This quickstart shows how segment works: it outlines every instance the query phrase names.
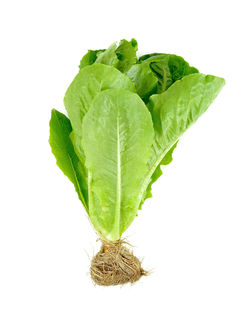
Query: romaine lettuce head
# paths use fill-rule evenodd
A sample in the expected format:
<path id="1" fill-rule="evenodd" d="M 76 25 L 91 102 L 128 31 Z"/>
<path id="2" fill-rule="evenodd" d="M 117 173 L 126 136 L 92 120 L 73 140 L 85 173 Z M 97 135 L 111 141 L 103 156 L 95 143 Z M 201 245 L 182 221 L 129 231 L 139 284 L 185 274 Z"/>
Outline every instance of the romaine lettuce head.
<path id="1" fill-rule="evenodd" d="M 122 39 L 118 46 L 115 42 L 108 49 L 90 50 L 83 57 L 80 63 L 80 70 L 69 87 L 65 95 L 64 102 L 68 117 L 53 108 L 51 115 L 49 144 L 60 168 L 73 184 L 80 199 L 94 227 L 103 239 L 114 241 L 119 240 L 124 232 L 134 220 L 145 199 L 152 197 L 151 186 L 162 174 L 161 165 L 168 165 L 172 160 L 172 154 L 181 136 L 207 109 L 216 97 L 225 83 L 224 79 L 210 75 L 204 75 L 195 68 L 189 65 L 182 57 L 170 54 L 156 53 L 144 55 L 137 59 L 136 53 L 138 48 L 136 39 L 129 41 Z"/>

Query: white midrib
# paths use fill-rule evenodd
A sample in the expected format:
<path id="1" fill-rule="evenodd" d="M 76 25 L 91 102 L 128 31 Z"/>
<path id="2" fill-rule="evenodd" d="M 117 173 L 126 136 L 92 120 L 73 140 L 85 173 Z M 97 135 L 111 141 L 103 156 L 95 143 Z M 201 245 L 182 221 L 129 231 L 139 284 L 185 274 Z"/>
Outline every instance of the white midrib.
<path id="1" fill-rule="evenodd" d="M 162 153 L 157 159 L 152 166 L 147 175 L 146 175 L 142 184 L 140 192 L 138 196 L 137 209 L 138 210 L 143 196 L 147 188 L 151 178 L 154 172 L 157 167 L 161 162 L 167 153 L 173 146 L 178 140 L 178 139 L 168 148 L 164 149 L 164 150 Z"/>
<path id="2" fill-rule="evenodd" d="M 116 198 L 115 217 L 114 230 L 115 236 L 118 240 L 120 236 L 120 222 L 121 194 L 121 167 L 120 148 L 120 140 L 119 121 L 119 115 L 117 118 L 117 133 L 116 131 L 117 137 L 117 149 L 116 147 L 117 155 L 116 153 L 117 161 L 117 181 Z"/>

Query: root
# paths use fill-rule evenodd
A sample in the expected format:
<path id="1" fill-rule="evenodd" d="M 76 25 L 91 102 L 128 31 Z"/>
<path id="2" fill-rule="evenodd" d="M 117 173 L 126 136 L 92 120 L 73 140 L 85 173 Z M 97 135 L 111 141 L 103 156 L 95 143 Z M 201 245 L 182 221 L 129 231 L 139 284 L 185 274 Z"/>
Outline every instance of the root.
<path id="1" fill-rule="evenodd" d="M 133 283 L 139 280 L 141 276 L 149 274 L 141 267 L 141 263 L 138 258 L 134 256 L 132 252 L 127 248 L 124 245 L 126 242 L 120 240 L 114 242 L 102 241 L 102 246 L 100 250 L 92 260 L 91 263 L 90 273 L 92 279 L 96 284 L 104 286 L 116 285 L 128 283 Z"/>

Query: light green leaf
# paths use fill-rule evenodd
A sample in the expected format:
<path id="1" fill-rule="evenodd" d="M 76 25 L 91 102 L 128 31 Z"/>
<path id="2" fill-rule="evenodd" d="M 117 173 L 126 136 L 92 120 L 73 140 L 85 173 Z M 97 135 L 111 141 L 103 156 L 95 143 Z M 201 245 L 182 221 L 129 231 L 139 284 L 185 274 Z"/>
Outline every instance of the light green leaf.
<path id="1" fill-rule="evenodd" d="M 83 131 L 85 135 L 82 145 L 86 156 L 86 165 L 90 173 L 89 186 L 89 210 L 90 218 L 94 226 L 104 238 L 111 240 L 117 240 L 132 222 L 137 213 L 138 208 L 137 201 L 138 196 L 142 179 L 147 172 L 147 163 L 151 153 L 151 147 L 154 135 L 152 121 L 149 111 L 139 96 L 126 90 L 113 89 L 101 92 L 94 100 L 90 109 L 83 120 Z"/>
<path id="2" fill-rule="evenodd" d="M 156 168 L 153 174 L 152 175 L 146 190 L 142 199 L 140 203 L 140 205 L 139 209 L 141 209 L 142 206 L 146 199 L 152 197 L 152 187 L 153 183 L 157 181 L 158 179 L 163 173 L 161 169 L 161 165 L 167 165 L 171 163 L 173 159 L 172 156 L 173 152 L 177 145 L 177 142 L 176 142 L 171 149 L 167 152 L 165 156 L 162 160 L 161 162 Z"/>
<path id="3" fill-rule="evenodd" d="M 155 139 L 161 148 L 165 148 L 166 144 L 168 146 L 173 145 L 189 126 L 197 120 L 199 116 L 203 114 L 218 94 L 224 84 L 224 79 L 209 75 L 199 74 L 193 74 L 182 78 L 184 79 L 178 81 L 169 88 L 168 91 L 158 95 L 151 95 L 151 103 L 152 101 L 151 109 L 152 117 L 156 133 Z"/>
<path id="4" fill-rule="evenodd" d="M 122 72 L 126 72 L 131 66 L 137 62 L 136 52 L 138 48 L 137 41 L 133 38 L 130 42 L 124 39 L 120 41 L 118 48 L 114 42 L 108 49 L 104 50 L 89 50 L 87 54 L 84 55 L 80 63 L 79 69 L 81 69 L 88 65 L 92 65 L 94 63 L 100 63 L 112 66 L 116 68 Z"/>
<path id="5" fill-rule="evenodd" d="M 113 88 L 126 89 L 134 92 L 135 88 L 132 82 L 126 75 L 121 73 L 120 71 L 113 67 L 101 64 L 93 64 L 93 65 L 85 67 L 79 72 L 69 87 L 65 95 L 64 100 L 65 107 L 67 111 L 74 131 L 77 136 L 82 137 L 82 120 L 91 105 L 93 100 L 97 94 L 104 90 Z"/>
<path id="6" fill-rule="evenodd" d="M 104 64 L 116 67 L 119 61 L 117 56 L 116 53 L 116 43 L 113 43 L 110 47 L 103 52 L 99 54 L 95 62 L 96 63 Z"/>
<path id="7" fill-rule="evenodd" d="M 199 74 L 198 73 L 186 76 L 181 80 L 175 82 L 168 90 L 161 94 L 157 95 L 152 95 L 150 99 L 150 106 L 155 132 L 155 138 L 152 147 L 152 154 L 148 166 L 148 171 L 141 185 L 141 191 L 138 200 L 138 206 L 143 201 L 148 194 L 146 189 L 150 189 L 152 180 L 158 178 L 160 174 L 159 168 L 159 164 L 168 162 L 166 156 L 170 150 L 171 150 L 184 132 L 204 113 L 215 98 L 225 83 L 224 79 L 209 75 Z"/>
<path id="8" fill-rule="evenodd" d="M 69 119 L 65 115 L 54 109 L 53 109 L 51 113 L 50 128 L 50 133 L 49 142 L 51 146 L 52 151 L 57 161 L 58 166 L 74 185 L 79 198 L 83 204 L 88 213 L 87 200 L 88 202 L 87 183 L 87 177 L 84 168 L 75 153 L 74 148 L 71 141 L 70 136 L 72 129 Z"/>
<path id="9" fill-rule="evenodd" d="M 89 50 L 83 57 L 80 62 L 79 68 L 81 69 L 89 65 L 92 65 L 96 60 L 99 54 L 105 51 L 106 50 Z"/>

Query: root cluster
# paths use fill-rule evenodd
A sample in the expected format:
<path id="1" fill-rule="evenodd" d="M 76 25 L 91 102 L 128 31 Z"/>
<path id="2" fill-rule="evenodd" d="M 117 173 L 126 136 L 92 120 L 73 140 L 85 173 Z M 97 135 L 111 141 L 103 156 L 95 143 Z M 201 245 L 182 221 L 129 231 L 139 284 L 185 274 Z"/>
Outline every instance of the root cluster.
<path id="1" fill-rule="evenodd" d="M 146 271 L 142 269 L 141 264 L 138 258 L 134 256 L 130 250 L 124 246 L 125 242 L 120 240 L 115 242 L 102 241 L 102 246 L 100 250 L 92 260 L 91 263 L 90 273 L 93 280 L 96 284 L 106 286 L 124 284 L 129 282 L 133 283 L 140 279 L 141 276 L 148 275 Z"/>

